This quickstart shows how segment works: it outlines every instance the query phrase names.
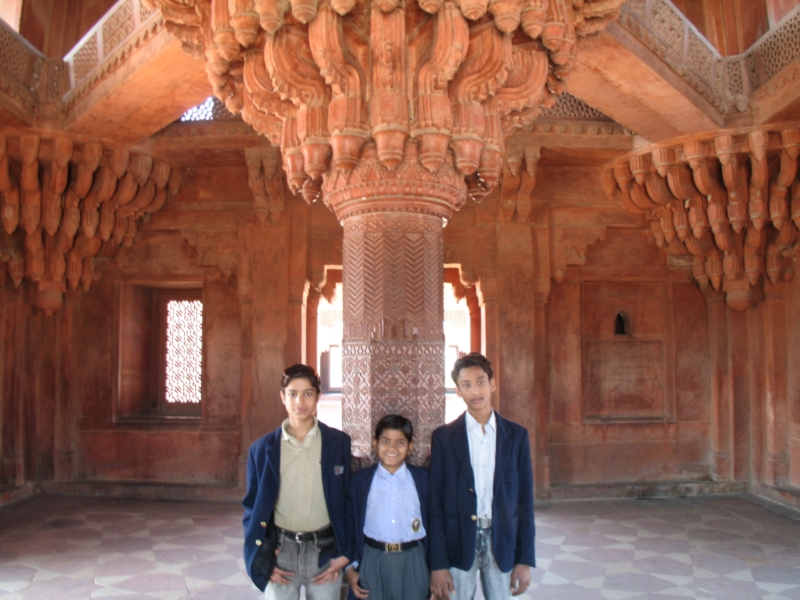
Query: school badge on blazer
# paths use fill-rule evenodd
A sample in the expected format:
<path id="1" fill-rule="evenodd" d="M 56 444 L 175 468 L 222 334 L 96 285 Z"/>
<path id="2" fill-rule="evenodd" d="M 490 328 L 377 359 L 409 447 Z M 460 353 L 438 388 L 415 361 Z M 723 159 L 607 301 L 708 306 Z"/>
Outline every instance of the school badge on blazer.
<path id="1" fill-rule="evenodd" d="M 335 476 L 339 476 L 344 474 L 344 466 L 342 465 L 335 465 L 334 468 L 334 474 Z"/>

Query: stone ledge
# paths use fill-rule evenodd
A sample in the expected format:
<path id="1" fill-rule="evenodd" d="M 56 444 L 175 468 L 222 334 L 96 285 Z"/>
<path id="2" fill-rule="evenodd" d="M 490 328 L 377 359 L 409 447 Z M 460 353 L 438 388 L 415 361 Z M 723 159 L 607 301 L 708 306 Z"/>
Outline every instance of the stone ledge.
<path id="1" fill-rule="evenodd" d="M 0 507 L 15 502 L 25 499 L 36 494 L 37 491 L 34 483 L 27 483 L 19 487 L 0 488 Z"/>
<path id="2" fill-rule="evenodd" d="M 38 485 L 42 493 L 50 495 L 69 495 L 162 500 L 210 501 L 221 502 L 234 502 L 239 503 L 244 495 L 245 491 L 233 485 L 205 485 L 114 481 L 77 481 L 73 482 L 44 482 Z"/>
<path id="3" fill-rule="evenodd" d="M 684 497 L 706 495 L 719 495 L 740 494 L 748 492 L 748 485 L 743 482 L 715 482 L 707 480 L 682 480 L 678 481 L 654 482 L 629 482 L 609 484 L 570 485 L 558 486 L 536 490 L 536 500 L 556 501 L 567 500 L 585 500 L 631 498 L 661 498 Z"/>
<path id="4" fill-rule="evenodd" d="M 792 487 L 775 487 L 762 484 L 754 484 L 751 489 L 753 496 L 764 502 L 774 505 L 777 504 L 785 510 L 792 513 L 791 518 L 800 520 L 800 489 Z"/>

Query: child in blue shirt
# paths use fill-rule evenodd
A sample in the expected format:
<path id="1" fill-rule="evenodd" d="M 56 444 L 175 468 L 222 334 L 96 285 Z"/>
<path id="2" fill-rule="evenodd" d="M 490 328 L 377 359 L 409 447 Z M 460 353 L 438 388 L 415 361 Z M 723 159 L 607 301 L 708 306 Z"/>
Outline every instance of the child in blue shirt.
<path id="1" fill-rule="evenodd" d="M 355 559 L 347 569 L 347 577 L 351 587 L 349 598 L 377 600 L 424 600 L 428 597 L 430 577 L 427 562 L 427 545 L 426 530 L 430 482 L 428 469 L 405 464 L 406 457 L 413 447 L 413 426 L 407 418 L 397 415 L 387 415 L 377 423 L 373 445 L 380 462 L 370 467 L 357 471 L 352 477 L 346 504 L 348 527 L 354 546 Z"/>

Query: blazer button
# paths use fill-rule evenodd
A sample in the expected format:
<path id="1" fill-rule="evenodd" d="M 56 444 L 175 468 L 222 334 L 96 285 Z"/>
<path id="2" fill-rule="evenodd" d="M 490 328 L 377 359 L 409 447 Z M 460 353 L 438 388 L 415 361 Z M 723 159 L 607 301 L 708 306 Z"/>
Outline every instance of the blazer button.
<path id="1" fill-rule="evenodd" d="M 471 488 L 468 489 L 469 493 L 474 493 L 474 490 Z"/>
<path id="2" fill-rule="evenodd" d="M 476 515 L 472 515 L 471 518 L 473 521 L 477 521 L 477 517 Z"/>
<path id="3" fill-rule="evenodd" d="M 262 545 L 262 541 L 259 539 L 260 540 L 256 540 L 255 543 L 257 546 L 261 546 Z"/>
<path id="4" fill-rule="evenodd" d="M 267 527 L 267 523 L 262 521 L 260 524 L 262 528 L 266 528 Z"/>

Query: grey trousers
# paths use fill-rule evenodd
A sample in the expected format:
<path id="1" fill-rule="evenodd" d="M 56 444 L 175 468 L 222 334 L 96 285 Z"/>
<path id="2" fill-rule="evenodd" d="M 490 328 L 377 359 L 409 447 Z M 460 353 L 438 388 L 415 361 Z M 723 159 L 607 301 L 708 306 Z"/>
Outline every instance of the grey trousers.
<path id="1" fill-rule="evenodd" d="M 330 565 L 330 560 L 319 567 L 319 551 L 313 542 L 297 542 L 290 538 L 284 537 L 278 541 L 281 550 L 277 558 L 277 566 L 281 569 L 295 573 L 290 579 L 290 584 L 277 584 L 270 581 L 265 590 L 265 600 L 299 600 L 301 586 L 305 587 L 305 596 L 307 600 L 339 600 L 342 586 L 342 575 L 341 571 L 335 581 L 322 585 L 316 585 L 311 582 L 312 578 L 326 569 Z"/>
<path id="2" fill-rule="evenodd" d="M 430 574 L 426 562 L 424 546 L 422 544 L 403 552 L 384 552 L 365 545 L 362 554 L 362 559 L 359 571 L 359 585 L 369 591 L 369 600 L 424 600 L 428 598 L 430 585 Z"/>

